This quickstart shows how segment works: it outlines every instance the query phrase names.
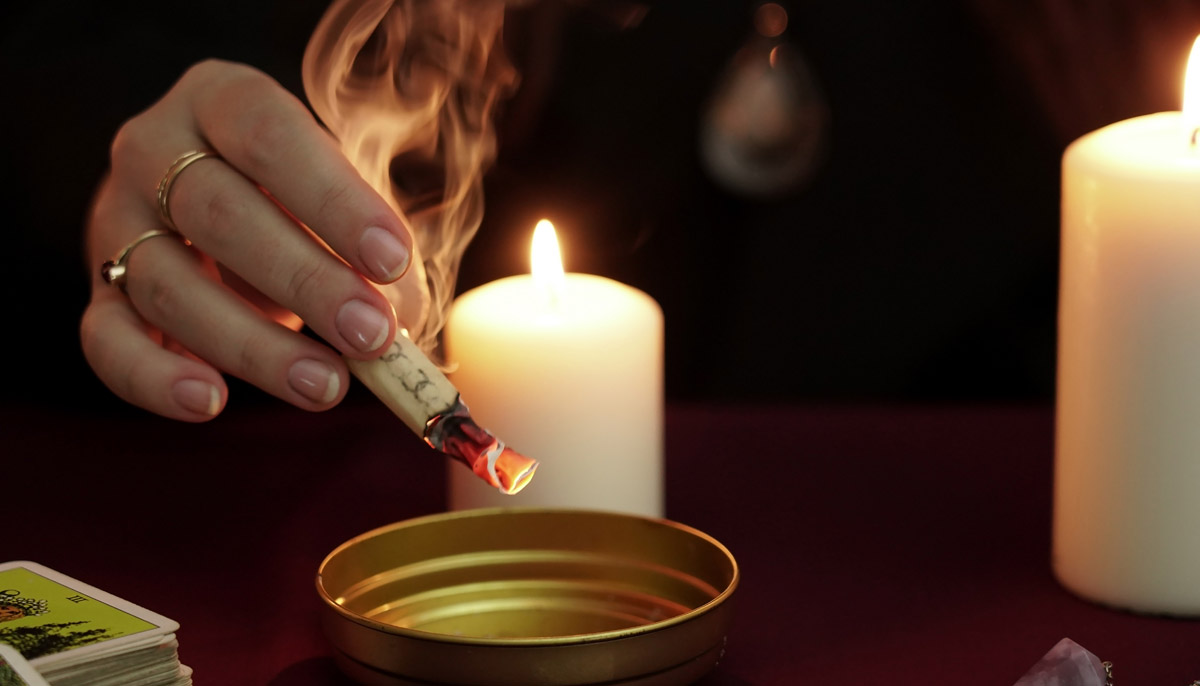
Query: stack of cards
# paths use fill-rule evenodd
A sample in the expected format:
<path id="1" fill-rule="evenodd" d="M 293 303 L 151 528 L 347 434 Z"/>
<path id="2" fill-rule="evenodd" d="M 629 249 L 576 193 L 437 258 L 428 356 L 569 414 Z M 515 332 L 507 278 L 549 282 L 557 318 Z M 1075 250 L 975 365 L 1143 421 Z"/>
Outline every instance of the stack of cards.
<path id="1" fill-rule="evenodd" d="M 191 686 L 191 670 L 179 663 L 176 622 L 30 561 L 0 563 L 0 686 Z"/>

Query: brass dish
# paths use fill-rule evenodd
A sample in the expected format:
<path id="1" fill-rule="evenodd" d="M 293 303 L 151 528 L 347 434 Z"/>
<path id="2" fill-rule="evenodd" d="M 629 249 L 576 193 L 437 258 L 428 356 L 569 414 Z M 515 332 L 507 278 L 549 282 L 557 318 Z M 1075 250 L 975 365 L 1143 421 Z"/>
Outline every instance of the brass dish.
<path id="1" fill-rule="evenodd" d="M 577 510 L 486 509 L 434 515 L 394 524 L 360 535 L 335 549 L 320 566 L 316 585 L 323 602 L 323 624 L 341 669 L 363 684 L 419 686 L 566 686 L 603 685 L 678 686 L 693 683 L 714 667 L 724 650 L 739 573 L 735 560 L 723 545 L 700 531 L 673 522 L 623 514 Z"/>

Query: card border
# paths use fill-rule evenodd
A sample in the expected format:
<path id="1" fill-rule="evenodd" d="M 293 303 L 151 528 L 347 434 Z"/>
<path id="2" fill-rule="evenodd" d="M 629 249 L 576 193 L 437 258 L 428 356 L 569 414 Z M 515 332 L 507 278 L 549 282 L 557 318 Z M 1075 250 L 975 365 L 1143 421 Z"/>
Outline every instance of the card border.
<path id="1" fill-rule="evenodd" d="M 0 658 L 7 664 L 11 666 L 18 676 L 25 680 L 27 686 L 51 686 L 43 675 L 33 666 L 31 662 L 12 646 L 0 641 Z"/>

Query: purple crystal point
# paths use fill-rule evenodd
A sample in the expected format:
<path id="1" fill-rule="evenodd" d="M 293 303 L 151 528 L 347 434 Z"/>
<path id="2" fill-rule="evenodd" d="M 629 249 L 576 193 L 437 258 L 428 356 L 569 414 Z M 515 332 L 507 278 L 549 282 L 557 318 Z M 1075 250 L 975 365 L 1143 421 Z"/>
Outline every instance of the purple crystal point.
<path id="1" fill-rule="evenodd" d="M 1102 662 L 1094 655 L 1068 638 L 1063 638 L 1013 686 L 1106 686 L 1107 674 Z"/>

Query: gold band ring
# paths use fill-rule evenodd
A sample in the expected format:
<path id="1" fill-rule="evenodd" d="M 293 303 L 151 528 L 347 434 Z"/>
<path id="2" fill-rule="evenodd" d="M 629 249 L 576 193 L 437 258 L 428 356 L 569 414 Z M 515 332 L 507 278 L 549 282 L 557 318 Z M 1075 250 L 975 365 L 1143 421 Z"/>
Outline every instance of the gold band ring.
<path id="1" fill-rule="evenodd" d="M 171 189 L 180 173 L 191 164 L 201 159 L 208 157 L 220 159 L 219 155 L 213 151 L 193 150 L 187 152 L 180 156 L 171 164 L 158 184 L 157 189 L 157 198 L 160 217 L 164 224 L 170 229 L 177 232 L 178 230 L 171 216 L 168 202 Z"/>
<path id="2" fill-rule="evenodd" d="M 124 247 L 115 257 L 104 262 L 101 267 L 101 275 L 106 284 L 118 286 L 124 293 L 128 259 L 135 248 L 145 241 L 160 236 L 177 236 L 174 232 L 164 229 L 154 229 L 141 234 Z M 185 238 L 184 244 L 190 244 Z"/>

